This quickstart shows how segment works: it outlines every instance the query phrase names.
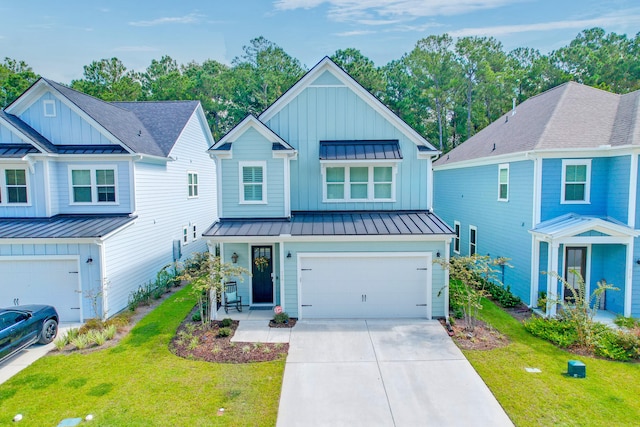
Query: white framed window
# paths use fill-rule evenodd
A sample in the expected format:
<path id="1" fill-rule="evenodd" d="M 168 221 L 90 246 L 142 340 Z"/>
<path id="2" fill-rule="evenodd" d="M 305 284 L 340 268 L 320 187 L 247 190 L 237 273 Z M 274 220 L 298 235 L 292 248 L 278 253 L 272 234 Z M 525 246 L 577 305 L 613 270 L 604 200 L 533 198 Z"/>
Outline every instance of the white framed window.
<path id="1" fill-rule="evenodd" d="M 84 166 L 80 167 L 69 167 L 70 204 L 117 204 L 117 166 Z"/>
<path id="2" fill-rule="evenodd" d="M 509 191 L 509 164 L 500 164 L 498 168 L 498 201 L 508 201 Z"/>
<path id="3" fill-rule="evenodd" d="M 197 226 L 194 222 L 192 225 L 192 240 L 195 241 L 198 239 Z"/>
<path id="4" fill-rule="evenodd" d="M 323 177 L 323 202 L 368 201 L 395 201 L 395 184 L 396 166 L 387 164 L 383 165 L 349 165 L 325 164 L 322 169 Z"/>
<path id="5" fill-rule="evenodd" d="M 0 169 L 0 205 L 29 205 L 30 196 L 29 195 L 28 174 L 26 169 L 18 168 L 12 168 L 8 167 L 4 169 Z"/>
<path id="6" fill-rule="evenodd" d="M 189 234 L 188 227 L 186 226 L 183 227 L 182 236 L 182 244 L 185 245 L 188 243 L 188 238 Z"/>
<path id="7" fill-rule="evenodd" d="M 197 198 L 198 196 L 198 176 L 197 172 L 196 172 L 191 171 L 187 172 L 188 194 L 188 198 Z"/>
<path id="8" fill-rule="evenodd" d="M 54 100 L 44 100 L 43 103 L 43 111 L 44 117 L 56 117 L 56 105 Z"/>
<path id="9" fill-rule="evenodd" d="M 460 234 L 461 226 L 459 221 L 454 221 L 454 230 L 455 234 L 454 241 L 453 252 L 457 254 L 460 254 Z"/>
<path id="10" fill-rule="evenodd" d="M 239 162 L 239 187 L 240 191 L 239 198 L 241 204 L 267 204 L 266 185 L 266 162 Z"/>
<path id="11" fill-rule="evenodd" d="M 471 256 L 477 253 L 477 227 L 470 224 L 469 229 L 469 256 Z"/>
<path id="12" fill-rule="evenodd" d="M 566 204 L 583 204 L 590 203 L 590 187 L 591 165 L 591 159 L 571 159 L 562 161 L 562 176 L 561 199 L 561 203 Z"/>

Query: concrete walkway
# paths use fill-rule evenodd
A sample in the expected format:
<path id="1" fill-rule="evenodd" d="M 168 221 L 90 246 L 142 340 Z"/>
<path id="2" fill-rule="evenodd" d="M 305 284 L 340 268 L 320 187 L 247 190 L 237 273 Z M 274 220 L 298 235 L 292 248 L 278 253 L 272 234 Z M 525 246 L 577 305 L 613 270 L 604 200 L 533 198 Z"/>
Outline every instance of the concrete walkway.
<path id="1" fill-rule="evenodd" d="M 22 350 L 10 358 L 1 363 L 0 364 L 0 384 L 2 384 L 22 370 L 33 363 L 37 360 L 45 355 L 51 350 L 55 348 L 54 344 L 51 343 L 46 345 L 36 344 Z M 58 337 L 62 336 L 69 328 L 78 328 L 82 325 L 78 323 L 61 323 L 59 326 Z"/>
<path id="2" fill-rule="evenodd" d="M 328 320 L 324 321 L 301 321 L 292 329 L 277 420 L 277 427 L 303 426 L 378 426 L 382 427 L 419 426 L 509 426 L 513 425 L 495 398 L 464 356 L 437 321 L 417 320 Z"/>

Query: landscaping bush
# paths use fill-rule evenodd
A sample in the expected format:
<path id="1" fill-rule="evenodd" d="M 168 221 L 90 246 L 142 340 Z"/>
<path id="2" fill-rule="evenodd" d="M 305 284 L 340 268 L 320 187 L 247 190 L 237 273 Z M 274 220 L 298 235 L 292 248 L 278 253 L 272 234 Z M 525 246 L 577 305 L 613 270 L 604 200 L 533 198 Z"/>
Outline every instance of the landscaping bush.
<path id="1" fill-rule="evenodd" d="M 508 284 L 505 288 L 499 284 L 491 282 L 485 282 L 483 286 L 486 291 L 490 294 L 492 298 L 499 303 L 502 307 L 509 308 L 517 306 L 522 303 L 521 299 L 517 296 L 512 293 Z"/>
<path id="2" fill-rule="evenodd" d="M 288 323 L 289 319 L 289 315 L 285 312 L 281 313 L 279 313 L 275 315 L 273 319 L 274 323 L 279 324 L 281 324 Z"/>
<path id="3" fill-rule="evenodd" d="M 231 335 L 231 329 L 227 327 L 223 327 L 218 330 L 218 336 L 221 337 L 227 337 Z"/>
<path id="4" fill-rule="evenodd" d="M 532 317 L 532 318 L 524 322 L 525 329 L 535 336 L 536 336 L 551 342 L 561 347 L 569 347 L 578 342 L 578 335 L 570 322 L 565 321 L 555 318 Z"/>
<path id="5" fill-rule="evenodd" d="M 640 358 L 640 338 L 634 334 L 620 330 L 616 331 L 607 328 L 607 330 L 598 335 L 597 341 L 595 347 L 595 354 L 602 357 L 620 361 L 627 361 Z"/>
<path id="6" fill-rule="evenodd" d="M 202 319 L 201 314 L 198 312 L 197 312 L 192 315 L 192 321 L 196 322 L 200 322 Z"/>
<path id="7" fill-rule="evenodd" d="M 225 318 L 220 322 L 220 326 L 223 327 L 229 327 L 233 324 L 233 320 L 230 318 Z"/>
<path id="8" fill-rule="evenodd" d="M 626 317 L 618 315 L 615 319 L 614 322 L 617 326 L 629 329 L 637 328 L 640 327 L 640 321 L 637 319 L 629 317 Z"/>

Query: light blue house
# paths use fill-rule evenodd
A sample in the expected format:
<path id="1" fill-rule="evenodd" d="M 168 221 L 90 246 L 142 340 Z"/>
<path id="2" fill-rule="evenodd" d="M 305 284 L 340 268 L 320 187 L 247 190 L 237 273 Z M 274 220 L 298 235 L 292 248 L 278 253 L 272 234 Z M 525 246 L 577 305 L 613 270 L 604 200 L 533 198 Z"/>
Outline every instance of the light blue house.
<path id="1" fill-rule="evenodd" d="M 328 58 L 324 58 L 279 99 L 258 117 L 249 116 L 209 149 L 216 162 L 219 219 L 204 234 L 212 246 L 218 245 L 224 260 L 246 268 L 253 273 L 238 284 L 243 303 L 253 308 L 269 308 L 279 304 L 290 316 L 299 318 L 410 317 L 432 318 L 445 315 L 448 310 L 446 291 L 441 292 L 448 280 L 446 271 L 432 262 L 435 258 L 448 256 L 452 230 L 432 212 L 432 160 L 439 152 Z"/>
<path id="2" fill-rule="evenodd" d="M 436 161 L 434 165 L 435 209 L 456 232 L 451 252 L 463 255 L 474 253 L 508 257 L 513 267 L 504 270 L 504 282 L 529 305 L 536 306 L 540 291 L 546 292 L 551 299 L 570 297 L 572 293 L 546 272 L 555 272 L 567 279 L 571 286 L 576 286 L 575 276 L 569 273 L 573 269 L 583 274 L 589 293 L 603 280 L 617 287 L 620 291 L 607 291 L 599 308 L 626 315 L 640 316 L 640 226 L 638 214 L 638 156 L 640 152 L 640 92 L 618 95 L 575 83 L 569 82 L 530 99 Z M 552 315 L 557 308 L 549 304 L 548 311 Z"/>
<path id="3" fill-rule="evenodd" d="M 77 321 L 96 316 L 111 316 L 126 307 L 131 292 L 152 279 L 161 268 L 180 256 L 207 249 L 200 233 L 216 219 L 215 170 L 206 150 L 213 142 L 201 105 L 196 102 L 107 103 L 41 78 L 0 114 L 0 306 L 34 303 L 52 304 L 58 309 L 62 321 Z"/>

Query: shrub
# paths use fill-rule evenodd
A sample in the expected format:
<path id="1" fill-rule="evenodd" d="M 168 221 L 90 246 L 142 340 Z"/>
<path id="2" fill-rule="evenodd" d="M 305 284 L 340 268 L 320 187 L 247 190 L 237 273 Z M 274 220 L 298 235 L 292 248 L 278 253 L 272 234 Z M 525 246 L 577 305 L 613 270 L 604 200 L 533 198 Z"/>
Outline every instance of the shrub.
<path id="1" fill-rule="evenodd" d="M 134 311 L 141 305 L 148 305 L 150 302 L 153 286 L 152 282 L 149 282 L 144 285 L 139 286 L 137 290 L 131 292 L 129 296 L 128 306 L 130 311 Z"/>
<path id="2" fill-rule="evenodd" d="M 78 333 L 81 334 L 85 334 L 89 332 L 94 330 L 98 330 L 102 329 L 104 324 L 103 323 L 101 319 L 95 318 L 90 318 L 92 319 L 87 319 L 85 323 L 80 327 Z"/>
<path id="3" fill-rule="evenodd" d="M 70 343 L 78 349 L 82 350 L 88 347 L 92 344 L 92 341 L 89 335 L 90 334 L 80 334 L 82 335 L 78 335 L 71 340 Z"/>
<path id="4" fill-rule="evenodd" d="M 640 321 L 637 319 L 629 317 L 626 317 L 619 315 L 615 318 L 614 322 L 617 326 L 629 329 L 640 327 Z"/>
<path id="5" fill-rule="evenodd" d="M 218 336 L 221 337 L 227 337 L 231 335 L 231 329 L 227 327 L 223 327 L 218 329 Z"/>
<path id="6" fill-rule="evenodd" d="M 626 332 L 620 330 L 616 331 L 608 329 L 606 332 L 599 334 L 595 347 L 595 354 L 607 358 L 620 361 L 626 361 L 640 358 L 640 339 L 633 334 Z"/>
<path id="7" fill-rule="evenodd" d="M 92 341 L 99 346 L 100 346 L 104 345 L 107 340 L 106 334 L 105 334 L 104 330 L 100 330 L 102 331 L 94 331 L 92 337 Z"/>
<path id="8" fill-rule="evenodd" d="M 64 338 L 65 337 L 60 337 L 55 340 L 54 341 L 54 345 L 56 348 L 56 349 L 60 351 L 64 349 L 68 343 Z"/>
<path id="9" fill-rule="evenodd" d="M 223 327 L 229 327 L 233 324 L 233 320 L 230 318 L 225 318 L 220 322 L 220 326 Z"/>
<path id="10" fill-rule="evenodd" d="M 549 341 L 561 347 L 568 347 L 574 344 L 578 341 L 578 335 L 570 322 L 564 321 L 554 318 L 550 318 L 532 317 L 532 318 L 524 322 L 525 329 L 535 336 L 536 336 Z"/>
<path id="11" fill-rule="evenodd" d="M 279 324 L 281 324 L 288 323 L 289 319 L 289 315 L 285 312 L 281 313 L 279 313 L 275 315 L 273 319 L 274 323 Z"/>
<path id="12" fill-rule="evenodd" d="M 512 293 L 509 286 L 503 287 L 502 285 L 491 282 L 485 282 L 483 285 L 484 287 L 495 301 L 496 301 L 503 307 L 507 308 L 514 307 L 518 305 L 522 302 L 520 298 Z"/>
<path id="13" fill-rule="evenodd" d="M 192 315 L 192 321 L 195 322 L 200 322 L 202 319 L 201 314 L 198 312 L 197 312 Z"/>
<path id="14" fill-rule="evenodd" d="M 116 325 L 110 325 L 103 329 L 103 333 L 107 341 L 108 340 L 112 340 L 115 336 L 117 332 L 117 328 Z"/>

